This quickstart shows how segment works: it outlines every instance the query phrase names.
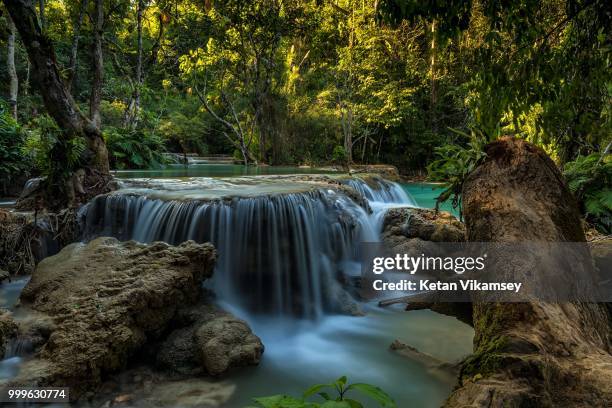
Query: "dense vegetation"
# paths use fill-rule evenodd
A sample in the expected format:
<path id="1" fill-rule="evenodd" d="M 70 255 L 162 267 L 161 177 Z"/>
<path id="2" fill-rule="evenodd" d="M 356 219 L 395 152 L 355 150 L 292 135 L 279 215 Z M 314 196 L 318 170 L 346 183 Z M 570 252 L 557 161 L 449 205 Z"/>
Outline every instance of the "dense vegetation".
<path id="1" fill-rule="evenodd" d="M 106 142 L 112 168 L 145 168 L 163 163 L 162 151 L 207 154 L 230 154 L 242 162 L 277 164 L 370 163 L 383 162 L 397 165 L 403 173 L 420 172 L 428 168 L 431 178 L 452 182 L 447 197 L 459 190 L 463 176 L 481 155 L 476 149 L 499 135 L 518 135 L 542 146 L 562 166 L 588 155 L 607 155 L 612 137 L 610 60 L 612 16 L 605 0 L 441 1 L 385 0 L 218 1 L 164 0 L 40 0 L 32 9 L 40 27 L 40 39 L 50 40 L 58 73 L 68 94 L 97 129 L 83 141 L 62 135 L 79 133 L 83 122 L 72 123 L 47 107 L 59 104 L 36 87 L 36 56 L 21 31 L 29 27 L 13 24 L 5 9 L 2 14 L 0 46 L 8 51 L 0 55 L 1 96 L 6 100 L 0 132 L 3 160 L 1 172 L 53 173 L 57 169 L 68 172 L 83 164 L 77 159 L 96 147 L 99 132 Z M 596 208 L 610 210 L 608 189 Z M 4 0 L 8 10 L 14 4 L 30 4 L 28 0 Z M 596 159 L 575 166 L 600 165 L 609 161 Z M 584 210 L 593 215 L 592 201 L 587 201 Z M 21 170 L 23 162 L 35 164 Z M 61 167 L 47 161 L 62 161 Z"/>

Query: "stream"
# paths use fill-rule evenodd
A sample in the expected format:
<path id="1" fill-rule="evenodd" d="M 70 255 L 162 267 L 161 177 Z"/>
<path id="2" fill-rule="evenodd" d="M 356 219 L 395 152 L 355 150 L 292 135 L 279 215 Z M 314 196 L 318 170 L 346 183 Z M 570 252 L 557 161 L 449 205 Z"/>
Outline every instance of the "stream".
<path id="1" fill-rule="evenodd" d="M 341 312 L 347 308 L 347 300 L 341 296 L 337 276 L 357 276 L 360 272 L 356 253 L 359 243 L 379 240 L 382 217 L 387 208 L 402 206 L 434 207 L 437 186 L 422 183 L 400 184 L 382 180 L 373 185 L 356 178 L 341 181 L 358 191 L 373 211 L 369 213 L 342 192 L 285 176 L 289 174 L 324 174 L 322 170 L 283 167 L 245 168 L 239 165 L 219 164 L 198 164 L 161 170 L 116 172 L 115 176 L 123 180 L 121 189 L 111 195 L 98 197 L 81 209 L 85 238 L 107 235 L 146 242 L 161 240 L 174 244 L 190 239 L 212 242 L 220 253 L 214 277 L 207 285 L 215 292 L 220 305 L 248 322 L 266 347 L 260 366 L 235 371 L 226 381 L 235 385 L 235 393 L 224 406 L 234 408 L 252 404 L 253 397 L 283 393 L 298 396 L 312 384 L 332 381 L 345 374 L 351 382 L 364 382 L 379 386 L 392 396 L 400 407 L 438 407 L 454 387 L 452 381 L 420 363 L 401 356 L 389 350 L 389 345 L 397 339 L 443 361 L 457 361 L 471 352 L 473 329 L 455 319 L 428 311 L 406 312 L 393 308 L 383 309 L 376 307 L 376 301 L 357 305 L 366 316 L 351 316 Z M 0 286 L 0 306 L 12 309 L 27 279 L 20 279 Z M 21 357 L 10 353 L 0 364 L 0 380 L 15 377 Z"/>

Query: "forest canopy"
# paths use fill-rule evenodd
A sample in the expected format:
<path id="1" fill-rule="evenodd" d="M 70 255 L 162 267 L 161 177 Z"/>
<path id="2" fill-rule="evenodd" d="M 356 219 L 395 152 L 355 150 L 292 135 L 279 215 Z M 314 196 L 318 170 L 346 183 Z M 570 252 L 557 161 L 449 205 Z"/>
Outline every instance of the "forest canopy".
<path id="1" fill-rule="evenodd" d="M 429 164 L 432 177 L 449 178 L 448 162 L 439 161 L 480 145 L 473 139 L 490 140 L 502 134 L 520 136 L 542 146 L 560 165 L 590 154 L 607 152 L 612 136 L 610 59 L 612 15 L 607 1 L 566 0 L 524 1 L 299 0 L 214 1 L 210 0 L 4 0 L 0 25 L 2 29 L 0 65 L 2 108 L 2 126 L 0 146 L 20 150 L 35 167 L 28 172 L 50 175 L 70 167 L 78 168 L 86 154 L 103 162 L 105 155 L 98 139 L 106 141 L 111 168 L 146 168 L 163 163 L 162 152 L 233 155 L 239 162 L 266 164 L 390 163 L 399 167 L 402 173 L 423 172 Z M 56 87 L 66 93 L 61 101 L 67 110 L 81 111 L 83 117 L 66 118 L 48 108 L 58 103 L 49 99 L 48 85 L 41 86 L 31 41 L 43 42 L 57 69 Z M 25 24 L 8 17 L 29 7 L 39 28 L 38 36 L 24 35 Z M 24 161 L 0 164 L 0 172 L 13 173 Z M 85 129 L 85 139 L 62 136 Z"/>

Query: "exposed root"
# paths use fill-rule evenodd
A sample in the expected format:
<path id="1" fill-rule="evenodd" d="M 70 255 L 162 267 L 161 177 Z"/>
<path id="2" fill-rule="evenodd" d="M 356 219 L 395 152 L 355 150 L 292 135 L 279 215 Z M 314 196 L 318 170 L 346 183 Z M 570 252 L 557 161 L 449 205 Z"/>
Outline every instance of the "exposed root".
<path id="1" fill-rule="evenodd" d="M 79 236 L 79 229 L 76 217 L 76 211 L 70 209 L 56 213 L 18 212 L 0 211 L 0 268 L 8 271 L 12 276 L 30 274 L 37 263 L 49 254 L 74 241 Z"/>

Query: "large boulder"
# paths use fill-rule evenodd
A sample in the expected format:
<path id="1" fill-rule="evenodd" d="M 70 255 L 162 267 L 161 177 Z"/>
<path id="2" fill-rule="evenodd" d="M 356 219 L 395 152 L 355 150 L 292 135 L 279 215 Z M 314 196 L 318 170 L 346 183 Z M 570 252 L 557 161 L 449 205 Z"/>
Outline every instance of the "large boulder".
<path id="1" fill-rule="evenodd" d="M 99 238 L 87 244 L 79 243 L 67 246 L 59 254 L 45 259 L 37 267 L 21 295 L 22 307 L 39 321 L 51 321 L 48 339 L 36 357 L 24 364 L 13 384 L 27 384 L 39 386 L 66 386 L 71 388 L 71 398 L 79 398 L 99 385 L 105 376 L 125 367 L 129 360 L 146 344 L 165 334 L 180 308 L 197 302 L 200 297 L 202 281 L 212 275 L 216 255 L 213 246 L 189 241 L 177 246 L 157 242 L 147 245 L 134 242 L 122 243 L 113 238 Z"/>
<path id="2" fill-rule="evenodd" d="M 168 368 L 181 374 L 197 374 L 204 373 L 214 376 L 220 376 L 226 374 L 233 368 L 259 364 L 264 348 L 262 342 L 251 330 L 247 323 L 226 312 L 219 310 L 215 306 L 203 304 L 180 312 L 179 321 L 186 325 L 172 332 L 162 344 L 157 355 L 157 361 L 160 366 Z"/>
<path id="3" fill-rule="evenodd" d="M 458 386 L 446 402 L 447 407 L 599 407 L 610 406 L 612 399 L 612 360 L 609 316 L 605 305 L 594 303 L 546 303 L 535 300 L 522 303 L 489 303 L 475 294 L 473 298 L 474 354 L 462 363 Z M 463 201 L 468 241 L 509 243 L 529 241 L 558 242 L 585 242 L 577 205 L 555 164 L 542 150 L 520 139 L 506 137 L 488 145 L 484 162 L 468 177 L 463 188 Z M 542 273 L 538 254 L 525 253 L 518 261 L 514 252 L 495 253 L 498 271 L 509 281 L 518 281 L 526 275 Z"/>

